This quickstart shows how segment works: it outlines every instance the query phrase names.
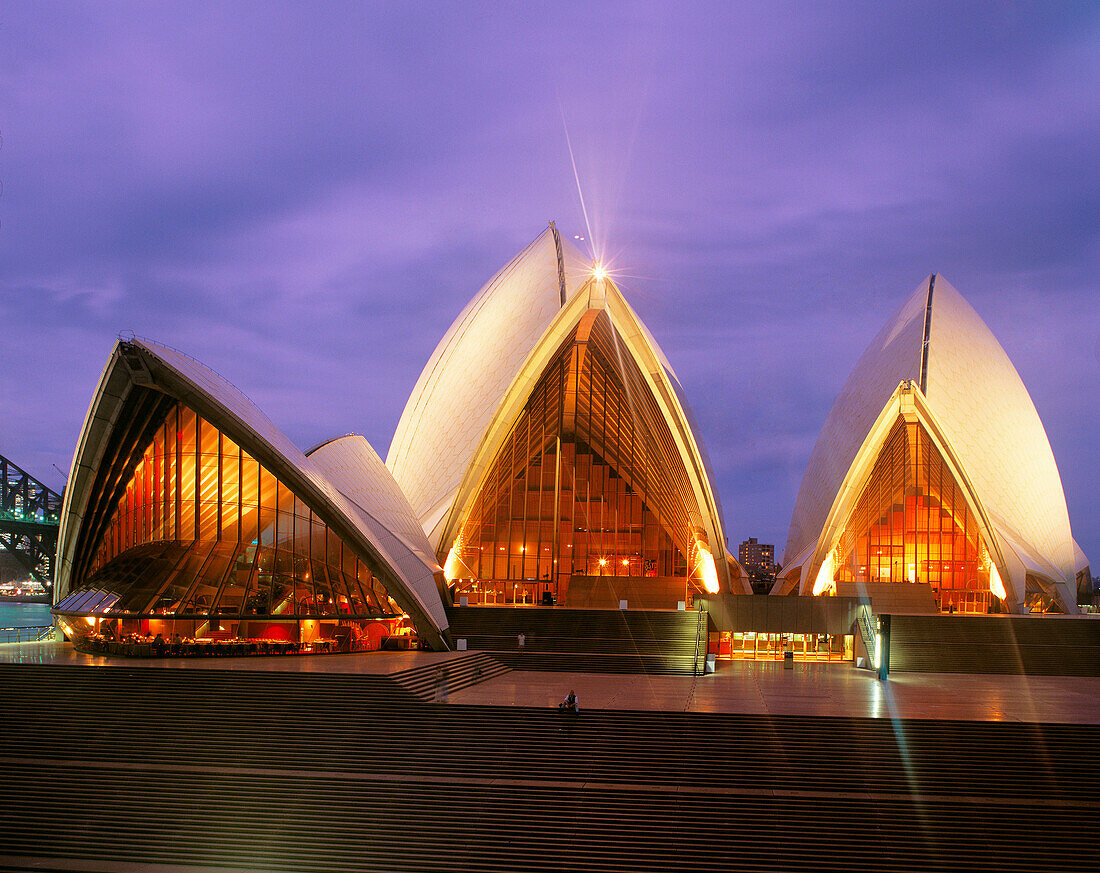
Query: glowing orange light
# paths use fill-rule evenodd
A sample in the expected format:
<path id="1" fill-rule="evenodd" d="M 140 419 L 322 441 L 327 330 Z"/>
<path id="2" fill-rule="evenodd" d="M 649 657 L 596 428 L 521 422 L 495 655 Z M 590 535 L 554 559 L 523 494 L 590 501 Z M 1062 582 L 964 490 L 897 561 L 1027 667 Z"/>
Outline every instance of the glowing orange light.
<path id="1" fill-rule="evenodd" d="M 1007 595 L 998 571 L 995 564 L 991 562 L 990 567 L 990 578 L 989 587 L 991 592 L 999 599 L 1004 600 Z"/>
<path id="2" fill-rule="evenodd" d="M 699 557 L 696 565 L 705 591 L 711 594 L 719 593 L 720 587 L 714 560 L 710 551 L 701 541 L 696 541 L 696 546 Z"/>
<path id="3" fill-rule="evenodd" d="M 830 550 L 822 563 L 814 583 L 813 592 L 814 596 L 826 593 L 835 588 L 834 573 L 834 562 L 832 549 Z"/>
<path id="4" fill-rule="evenodd" d="M 461 569 L 463 563 L 458 555 L 458 551 L 461 537 L 454 543 L 449 551 L 444 567 L 444 576 L 448 582 L 460 577 Z"/>

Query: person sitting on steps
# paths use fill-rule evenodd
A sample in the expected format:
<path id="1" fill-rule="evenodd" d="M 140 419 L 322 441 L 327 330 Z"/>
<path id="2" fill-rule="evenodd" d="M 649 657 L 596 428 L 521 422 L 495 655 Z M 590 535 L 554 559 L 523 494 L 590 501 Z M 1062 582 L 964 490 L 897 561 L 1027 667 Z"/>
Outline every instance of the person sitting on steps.
<path id="1" fill-rule="evenodd" d="M 571 690 L 563 702 L 559 704 L 559 712 L 575 714 L 579 713 L 579 707 L 575 691 Z"/>

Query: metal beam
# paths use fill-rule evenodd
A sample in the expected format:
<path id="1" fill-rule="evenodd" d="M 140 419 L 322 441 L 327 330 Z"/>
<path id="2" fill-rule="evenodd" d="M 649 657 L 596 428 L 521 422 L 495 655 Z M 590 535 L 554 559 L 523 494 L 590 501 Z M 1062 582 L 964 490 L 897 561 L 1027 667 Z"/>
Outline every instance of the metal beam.
<path id="1" fill-rule="evenodd" d="M 59 522 L 63 496 L 44 485 L 6 457 L 0 456 L 0 545 L 14 557 L 35 580 L 45 585 L 52 584 Z"/>

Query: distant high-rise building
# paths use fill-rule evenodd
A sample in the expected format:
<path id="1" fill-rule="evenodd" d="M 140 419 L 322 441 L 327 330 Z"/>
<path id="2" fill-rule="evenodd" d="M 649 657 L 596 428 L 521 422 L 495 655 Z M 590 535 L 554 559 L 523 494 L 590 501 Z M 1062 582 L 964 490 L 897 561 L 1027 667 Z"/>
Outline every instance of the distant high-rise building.
<path id="1" fill-rule="evenodd" d="M 774 545 L 758 543 L 757 538 L 750 538 L 739 545 L 738 556 L 739 563 L 752 575 L 760 574 L 767 575 L 775 571 L 774 554 Z"/>

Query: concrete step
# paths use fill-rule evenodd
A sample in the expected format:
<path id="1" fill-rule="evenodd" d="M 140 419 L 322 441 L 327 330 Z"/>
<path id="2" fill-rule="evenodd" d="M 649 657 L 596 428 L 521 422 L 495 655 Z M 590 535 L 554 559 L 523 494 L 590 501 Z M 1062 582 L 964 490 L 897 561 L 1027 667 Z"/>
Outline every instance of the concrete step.
<path id="1" fill-rule="evenodd" d="M 397 683 L 421 700 L 434 700 L 441 670 L 446 671 L 446 688 L 448 693 L 467 688 L 503 674 L 510 672 L 512 668 L 484 653 L 472 653 L 466 656 L 449 660 L 441 664 L 432 664 L 390 674 L 388 678 Z"/>
<path id="2" fill-rule="evenodd" d="M 430 704 L 416 690 L 432 668 L 404 671 L 413 691 L 388 676 L 194 669 L 1 665 L 0 712 L 8 731 L 0 753 L 0 869 L 179 872 L 218 868 L 279 871 L 471 870 L 689 870 L 894 871 L 919 869 L 993 871 L 1094 870 L 1100 768 L 1092 762 L 1100 737 L 1098 726 L 586 710 L 573 719 L 548 709 Z M 474 652 L 454 667 L 456 678 L 489 657 Z"/>

